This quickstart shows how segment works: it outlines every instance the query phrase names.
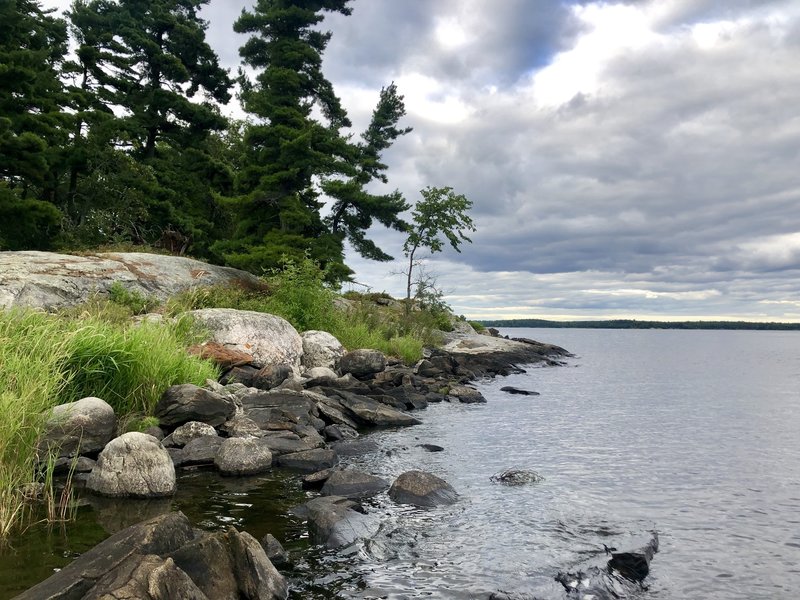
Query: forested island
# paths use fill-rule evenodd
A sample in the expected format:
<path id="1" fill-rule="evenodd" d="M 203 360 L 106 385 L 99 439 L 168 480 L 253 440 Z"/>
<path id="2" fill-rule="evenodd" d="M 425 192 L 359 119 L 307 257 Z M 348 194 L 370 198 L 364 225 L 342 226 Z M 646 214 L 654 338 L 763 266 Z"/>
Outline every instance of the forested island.
<path id="1" fill-rule="evenodd" d="M 732 330 L 800 330 L 800 323 L 776 322 L 718 321 L 680 321 L 674 322 L 625 319 L 601 320 L 559 321 L 540 319 L 510 319 L 506 320 L 478 320 L 477 322 L 486 327 L 565 328 L 598 329 L 637 329 Z"/>

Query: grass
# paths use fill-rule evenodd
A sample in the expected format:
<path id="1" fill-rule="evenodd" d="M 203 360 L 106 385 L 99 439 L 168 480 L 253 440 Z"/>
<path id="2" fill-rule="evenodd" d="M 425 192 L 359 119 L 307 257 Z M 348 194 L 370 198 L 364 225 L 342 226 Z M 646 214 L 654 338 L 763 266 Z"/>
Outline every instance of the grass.
<path id="1" fill-rule="evenodd" d="M 108 314 L 101 311 L 56 316 L 31 311 L 13 310 L 0 313 L 0 466 L 0 539 L 5 538 L 26 520 L 30 513 L 27 492 L 31 484 L 44 483 L 44 493 L 51 515 L 59 512 L 52 507 L 63 503 L 56 495 L 52 483 L 52 459 L 45 460 L 44 468 L 38 462 L 35 449 L 50 410 L 54 405 L 96 395 L 111 404 L 119 417 L 135 413 L 149 415 L 166 387 L 178 383 L 203 383 L 206 378 L 216 378 L 218 372 L 212 364 L 185 353 L 186 346 L 197 339 L 188 320 L 161 324 L 145 323 L 138 325 L 103 319 Z"/>

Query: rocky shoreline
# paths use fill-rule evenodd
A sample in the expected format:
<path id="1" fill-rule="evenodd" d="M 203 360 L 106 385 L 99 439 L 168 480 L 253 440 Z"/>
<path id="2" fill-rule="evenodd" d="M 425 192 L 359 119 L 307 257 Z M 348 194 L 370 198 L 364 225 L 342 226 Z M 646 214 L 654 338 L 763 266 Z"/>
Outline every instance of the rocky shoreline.
<path id="1" fill-rule="evenodd" d="M 338 470 L 336 446 L 376 428 L 410 426 L 420 422 L 417 414 L 432 402 L 486 402 L 481 393 L 468 384 L 476 378 L 521 371 L 517 365 L 541 362 L 555 364 L 569 353 L 554 346 L 467 333 L 450 334 L 443 348 L 433 350 L 411 368 L 372 350 L 345 351 L 334 337 L 322 332 L 297 333 L 288 323 L 272 315 L 225 309 L 209 309 L 193 315 L 213 334 L 213 340 L 192 350 L 217 362 L 225 370 L 219 382 L 210 381 L 203 387 L 188 384 L 169 387 L 155 409 L 160 426 L 115 437 L 115 416 L 111 407 L 99 398 L 88 398 L 55 408 L 39 450 L 59 448 L 59 469 L 71 473 L 73 481 L 93 494 L 114 498 L 155 498 L 173 495 L 181 468 L 211 468 L 228 477 L 247 477 L 277 468 L 290 470 L 304 477 L 303 486 L 319 490 L 320 496 L 292 510 L 307 521 L 312 542 L 333 548 L 351 543 L 364 531 L 358 526 L 365 510 L 360 500 L 387 490 L 392 501 L 426 507 L 455 502 L 458 492 L 433 474 L 410 470 L 391 482 L 352 469 Z M 287 582 L 272 564 L 284 553 L 278 541 L 268 535 L 260 543 L 243 531 L 209 533 L 193 528 L 181 513 L 168 513 L 118 532 L 48 579 L 17 597 L 21 599 L 136 598 L 286 598 Z"/>

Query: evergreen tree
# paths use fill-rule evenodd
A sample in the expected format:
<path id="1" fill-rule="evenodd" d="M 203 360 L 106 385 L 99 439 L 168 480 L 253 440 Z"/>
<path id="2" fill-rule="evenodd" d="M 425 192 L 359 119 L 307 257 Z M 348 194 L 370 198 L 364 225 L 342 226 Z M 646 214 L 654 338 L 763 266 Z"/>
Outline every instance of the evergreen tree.
<path id="1" fill-rule="evenodd" d="M 233 240 L 218 243 L 215 247 L 229 264 L 256 272 L 277 266 L 283 256 L 298 260 L 306 253 L 323 264 L 334 277 L 344 277 L 348 271 L 344 265 L 341 241 L 326 228 L 320 215 L 321 204 L 314 178 L 340 171 L 349 146 L 340 133 L 341 128 L 351 126 L 346 113 L 321 69 L 322 55 L 331 35 L 316 29 L 323 19 L 323 11 L 350 14 L 349 0 L 258 0 L 250 11 L 244 9 L 234 26 L 235 32 L 252 34 L 240 51 L 244 64 L 256 70 L 255 81 L 240 73 L 241 99 L 244 110 L 256 119 L 245 131 L 245 154 L 237 180 L 237 196 L 231 201 L 237 210 L 237 230 Z M 325 122 L 315 119 L 312 113 L 316 107 Z"/>
<path id="2" fill-rule="evenodd" d="M 145 208 L 130 212 L 132 242 L 161 242 L 174 249 L 184 250 L 191 246 L 195 254 L 205 254 L 220 211 L 214 197 L 218 182 L 231 176 L 209 156 L 209 134 L 224 129 L 227 123 L 213 102 L 227 103 L 232 82 L 205 39 L 206 24 L 196 13 L 209 0 L 75 0 L 69 15 L 78 38 L 78 62 L 71 67 L 81 81 L 72 87 L 77 119 L 73 139 L 76 149 L 86 149 L 85 154 L 76 153 L 70 180 L 70 197 L 80 197 L 75 203 L 82 218 L 99 210 L 106 215 L 121 209 L 100 197 L 80 194 L 75 178 L 84 170 L 97 190 L 94 168 L 110 163 L 107 154 L 124 150 L 143 163 L 145 170 L 138 168 L 126 171 L 136 177 L 131 183 L 147 191 Z"/>
<path id="3" fill-rule="evenodd" d="M 396 84 L 392 84 L 381 90 L 379 102 L 373 113 L 369 127 L 362 135 L 362 142 L 353 146 L 351 155 L 346 166 L 347 179 L 329 179 L 322 184 L 323 191 L 335 200 L 329 216 L 326 220 L 334 234 L 342 233 L 357 252 L 366 258 L 381 261 L 390 261 L 392 257 L 379 248 L 374 242 L 366 238 L 366 232 L 376 219 L 385 226 L 404 232 L 409 225 L 399 215 L 410 207 L 398 190 L 382 195 L 370 193 L 364 188 L 374 180 L 387 183 L 386 170 L 388 166 L 381 162 L 382 152 L 390 147 L 397 138 L 410 132 L 412 128 L 398 128 L 398 122 L 406 114 L 403 98 L 397 91 Z"/>
<path id="4" fill-rule="evenodd" d="M 47 248 L 60 221 L 61 213 L 53 204 L 52 186 L 48 186 L 47 174 L 50 170 L 50 150 L 60 134 L 62 90 L 55 67 L 62 61 L 66 50 L 66 24 L 46 14 L 37 0 L 3 0 L 0 4 L 0 249 Z"/>

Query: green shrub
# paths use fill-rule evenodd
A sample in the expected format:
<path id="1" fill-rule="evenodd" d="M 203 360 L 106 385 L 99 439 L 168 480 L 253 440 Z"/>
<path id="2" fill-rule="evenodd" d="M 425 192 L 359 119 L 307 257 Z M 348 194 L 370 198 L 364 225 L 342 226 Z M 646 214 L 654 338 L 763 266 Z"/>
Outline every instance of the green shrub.
<path id="1" fill-rule="evenodd" d="M 147 296 L 135 290 L 129 290 L 123 286 L 120 282 L 114 282 L 109 289 L 109 298 L 112 302 L 121 306 L 129 308 L 133 315 L 138 315 L 150 312 L 160 305 L 160 300 L 151 296 Z"/>
<path id="2" fill-rule="evenodd" d="M 466 322 L 470 325 L 471 325 L 476 332 L 481 333 L 485 331 L 486 327 L 481 323 L 477 321 L 470 321 L 472 320 Z"/>

